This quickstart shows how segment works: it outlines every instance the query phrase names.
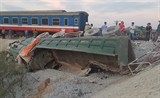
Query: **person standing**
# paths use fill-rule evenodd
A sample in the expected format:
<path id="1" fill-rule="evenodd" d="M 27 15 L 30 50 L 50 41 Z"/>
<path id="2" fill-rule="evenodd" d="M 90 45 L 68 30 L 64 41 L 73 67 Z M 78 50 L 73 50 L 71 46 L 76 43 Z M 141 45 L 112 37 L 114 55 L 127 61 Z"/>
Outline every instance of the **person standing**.
<path id="1" fill-rule="evenodd" d="M 5 39 L 5 29 L 2 29 L 1 33 L 2 35 L 2 39 Z"/>
<path id="2" fill-rule="evenodd" d="M 118 21 L 116 21 L 115 26 L 115 31 L 118 31 L 119 29 L 119 25 Z"/>
<path id="3" fill-rule="evenodd" d="M 158 36 L 160 35 L 160 21 L 159 19 L 159 24 L 158 24 L 156 32 L 157 32 Z"/>
<path id="4" fill-rule="evenodd" d="M 132 22 L 130 28 L 129 27 L 130 31 L 130 39 L 134 41 L 135 39 L 135 29 L 136 29 L 134 25 L 134 22 Z"/>
<path id="5" fill-rule="evenodd" d="M 107 32 L 107 22 L 104 22 L 104 23 L 101 28 L 102 34 L 104 33 L 102 32 Z"/>
<path id="6" fill-rule="evenodd" d="M 89 31 L 87 30 L 91 29 L 91 27 L 87 21 L 85 27 L 84 32 Z"/>
<path id="7" fill-rule="evenodd" d="M 115 23 L 114 33 L 118 36 L 119 34 L 119 25 L 117 20 Z"/>
<path id="8" fill-rule="evenodd" d="M 120 32 L 121 34 L 119 35 L 125 35 L 125 26 L 123 21 L 121 21 L 120 25 L 119 23 Z"/>
<path id="9" fill-rule="evenodd" d="M 84 33 L 87 33 L 89 29 L 90 31 L 91 27 L 87 21 L 85 24 L 84 30 L 82 34 L 79 36 L 84 36 Z"/>
<path id="10" fill-rule="evenodd" d="M 9 38 L 12 38 L 12 30 L 9 30 L 8 35 Z"/>
<path id="11" fill-rule="evenodd" d="M 93 24 L 89 25 L 91 26 L 91 29 L 93 29 Z"/>
<path id="12" fill-rule="evenodd" d="M 28 32 L 28 30 L 26 30 L 24 31 L 25 37 L 26 38 L 28 38 L 29 37 Z"/>
<path id="13" fill-rule="evenodd" d="M 146 37 L 145 41 L 149 41 L 150 39 L 150 37 L 152 29 L 151 23 L 147 23 L 146 30 Z"/>

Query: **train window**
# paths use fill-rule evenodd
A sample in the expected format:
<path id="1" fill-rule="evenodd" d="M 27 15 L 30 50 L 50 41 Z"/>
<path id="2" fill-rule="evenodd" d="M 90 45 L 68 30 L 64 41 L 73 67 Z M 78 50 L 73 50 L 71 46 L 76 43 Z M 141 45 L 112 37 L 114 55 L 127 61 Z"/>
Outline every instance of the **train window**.
<path id="1" fill-rule="evenodd" d="M 22 24 L 28 24 L 28 22 L 27 18 L 22 18 Z"/>
<path id="2" fill-rule="evenodd" d="M 60 20 L 58 19 L 53 19 L 53 25 L 59 25 L 60 24 Z"/>
<path id="3" fill-rule="evenodd" d="M 74 25 L 78 25 L 78 18 L 75 18 L 74 21 Z"/>
<path id="4" fill-rule="evenodd" d="M 32 18 L 32 25 L 38 25 L 38 19 L 36 18 Z"/>
<path id="5" fill-rule="evenodd" d="M 68 19 L 64 19 L 64 25 L 68 25 Z"/>
<path id="6" fill-rule="evenodd" d="M 9 24 L 9 18 L 5 17 L 4 19 L 3 17 L 3 24 Z"/>
<path id="7" fill-rule="evenodd" d="M 12 24 L 18 24 L 18 18 L 12 18 Z"/>
<path id="8" fill-rule="evenodd" d="M 48 25 L 48 19 L 47 18 L 43 18 L 42 21 L 42 25 Z"/>

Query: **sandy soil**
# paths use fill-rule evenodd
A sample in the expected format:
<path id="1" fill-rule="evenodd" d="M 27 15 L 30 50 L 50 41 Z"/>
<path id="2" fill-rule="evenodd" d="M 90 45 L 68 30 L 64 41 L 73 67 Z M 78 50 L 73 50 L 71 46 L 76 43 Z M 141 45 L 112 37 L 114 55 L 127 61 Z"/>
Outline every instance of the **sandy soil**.
<path id="1" fill-rule="evenodd" d="M 9 45 L 9 43 L 13 42 L 17 40 L 23 40 L 25 38 L 13 39 L 7 39 L 9 38 L 4 39 L 0 38 L 0 51 L 2 51 L 7 50 L 7 49 Z"/>
<path id="2" fill-rule="evenodd" d="M 115 84 L 116 85 L 111 85 L 110 87 L 104 88 L 106 89 L 92 96 L 94 97 L 91 98 L 160 98 L 160 76 L 159 78 L 160 74 L 160 65 L 159 65 L 155 67 L 144 71 L 145 72 L 142 72 L 123 82 Z"/>

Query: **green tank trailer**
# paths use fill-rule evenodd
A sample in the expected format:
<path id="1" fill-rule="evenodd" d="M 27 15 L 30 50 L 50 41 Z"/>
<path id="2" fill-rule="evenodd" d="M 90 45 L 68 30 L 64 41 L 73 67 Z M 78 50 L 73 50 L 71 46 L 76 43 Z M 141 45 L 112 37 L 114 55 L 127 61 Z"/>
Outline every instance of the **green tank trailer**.
<path id="1" fill-rule="evenodd" d="M 79 69 L 81 70 L 87 68 L 91 67 L 91 66 L 95 68 L 99 68 L 106 71 L 119 72 L 125 71 L 128 69 L 127 64 L 128 64 L 132 61 L 135 60 L 135 55 L 132 46 L 131 42 L 128 38 L 127 36 L 109 37 L 95 36 L 91 36 L 89 37 L 84 37 L 64 38 L 41 38 L 41 40 L 34 47 L 30 52 L 31 59 L 28 61 L 20 57 L 27 68 L 32 71 L 38 70 L 46 68 L 65 69 L 73 69 L 72 71 Z M 33 39 L 34 38 L 29 38 L 27 39 L 22 41 L 15 45 L 15 43 L 10 44 L 9 55 L 15 58 L 15 60 L 21 50 L 21 49 L 30 43 Z"/>

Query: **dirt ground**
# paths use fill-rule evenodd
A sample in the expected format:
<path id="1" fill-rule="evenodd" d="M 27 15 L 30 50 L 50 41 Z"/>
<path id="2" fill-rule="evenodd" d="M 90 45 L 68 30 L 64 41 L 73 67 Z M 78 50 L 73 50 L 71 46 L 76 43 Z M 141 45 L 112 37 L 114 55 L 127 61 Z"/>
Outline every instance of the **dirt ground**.
<path id="1" fill-rule="evenodd" d="M 18 41 L 25 39 L 22 37 L 18 39 L 10 39 L 8 38 L 4 39 L 0 38 L 0 51 L 3 51 L 8 49 L 9 43 L 13 42 L 17 40 L 20 40 Z"/>
<path id="2" fill-rule="evenodd" d="M 160 98 L 160 65 L 155 65 L 151 67 L 147 67 L 145 70 L 133 75 L 127 74 L 129 75 L 123 75 L 107 72 L 103 72 L 93 73 L 88 76 L 78 76 L 73 74 L 51 69 L 42 70 L 35 72 L 30 72 L 26 74 L 23 86 L 21 88 L 17 87 L 15 87 L 16 92 L 16 98 Z M 139 46 L 136 50 L 135 52 L 137 56 L 138 57 L 150 51 L 154 48 L 153 43 L 149 42 L 147 42 L 139 41 L 134 44 Z M 5 50 L 7 49 L 8 45 L 8 43 L 15 41 L 17 39 L 0 39 L 0 51 Z M 48 84 L 43 92 L 38 92 L 38 85 L 48 78 L 52 81 Z"/>
<path id="3" fill-rule="evenodd" d="M 140 73 L 127 80 L 120 83 L 116 82 L 118 83 L 114 85 L 112 85 L 106 88 L 102 91 L 99 92 L 92 96 L 94 97 L 91 98 L 160 98 L 160 76 L 159 78 L 160 74 L 160 65 L 158 65 L 156 66 L 148 69 L 143 72 Z"/>

